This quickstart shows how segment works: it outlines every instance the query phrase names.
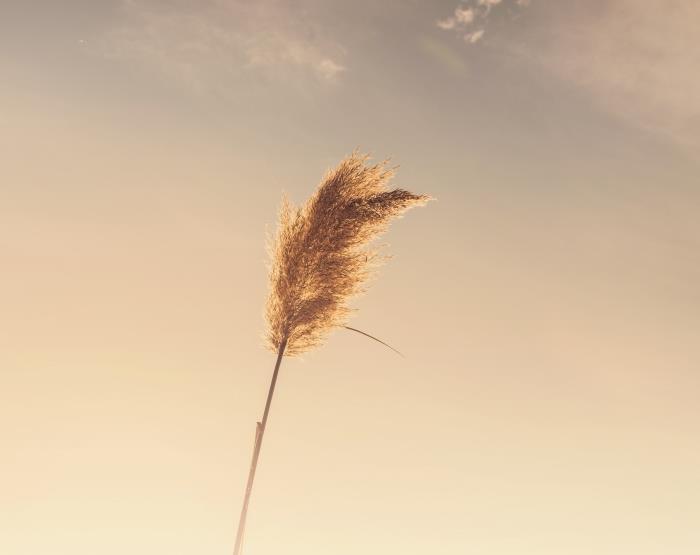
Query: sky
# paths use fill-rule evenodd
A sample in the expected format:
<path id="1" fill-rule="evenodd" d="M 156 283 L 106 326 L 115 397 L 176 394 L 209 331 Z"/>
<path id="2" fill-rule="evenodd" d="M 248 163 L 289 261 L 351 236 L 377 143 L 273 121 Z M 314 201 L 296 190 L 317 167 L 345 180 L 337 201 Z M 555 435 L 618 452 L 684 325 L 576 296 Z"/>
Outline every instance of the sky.
<path id="1" fill-rule="evenodd" d="M 327 170 L 356 148 L 400 166 L 394 184 L 437 199 L 399 220 L 382 240 L 391 258 L 367 293 L 355 301 L 351 324 L 402 350 L 404 358 L 357 334 L 338 329 L 320 350 L 283 362 L 251 501 L 245 555 L 384 555 L 388 553 L 456 555 L 694 555 L 700 551 L 700 413 L 697 402 L 700 385 L 700 187 L 700 4 L 689 0 L 476 0 L 396 1 L 86 0 L 3 2 L 0 23 L 0 436 L 3 440 L 0 480 L 0 552 L 15 555 L 210 554 L 231 553 L 254 437 L 275 359 L 262 342 L 266 275 L 265 236 L 273 230 L 282 195 L 303 203 Z"/>

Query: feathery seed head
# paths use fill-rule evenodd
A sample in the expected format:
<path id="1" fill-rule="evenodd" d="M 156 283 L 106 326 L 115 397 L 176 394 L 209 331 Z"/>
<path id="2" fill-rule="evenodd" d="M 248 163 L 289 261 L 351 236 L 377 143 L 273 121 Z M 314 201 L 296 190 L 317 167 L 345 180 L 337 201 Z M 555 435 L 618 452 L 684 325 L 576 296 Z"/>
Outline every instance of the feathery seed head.
<path id="1" fill-rule="evenodd" d="M 386 229 L 391 220 L 411 207 L 424 204 L 430 198 L 400 189 L 387 190 L 386 186 L 395 173 L 385 163 L 366 165 L 367 157 L 355 152 L 327 174 L 311 198 L 301 207 L 295 208 L 284 198 L 280 212 L 277 234 L 270 244 L 270 289 L 266 307 L 267 343 L 275 352 L 286 339 L 286 354 L 291 356 L 299 354 L 321 344 L 331 328 L 344 325 L 349 312 L 347 300 L 360 291 L 377 261 L 377 252 L 368 247 L 368 243 Z"/>

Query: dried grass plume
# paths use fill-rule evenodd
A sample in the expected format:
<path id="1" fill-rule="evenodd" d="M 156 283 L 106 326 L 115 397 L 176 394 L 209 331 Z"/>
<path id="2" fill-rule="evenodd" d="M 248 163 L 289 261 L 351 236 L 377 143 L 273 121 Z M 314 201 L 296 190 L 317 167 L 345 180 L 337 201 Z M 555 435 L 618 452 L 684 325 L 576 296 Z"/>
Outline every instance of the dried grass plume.
<path id="1" fill-rule="evenodd" d="M 284 346 L 285 355 L 297 355 L 319 345 L 333 327 L 344 325 L 349 311 L 347 300 L 361 290 L 378 258 L 376 249 L 370 248 L 369 243 L 386 229 L 391 220 L 412 207 L 424 204 L 430 198 L 400 189 L 386 189 L 395 172 L 385 163 L 367 165 L 367 156 L 353 153 L 327 174 L 311 198 L 301 207 L 294 207 L 285 199 L 281 208 L 276 236 L 270 242 L 270 288 L 266 309 L 268 347 L 277 352 Z"/>

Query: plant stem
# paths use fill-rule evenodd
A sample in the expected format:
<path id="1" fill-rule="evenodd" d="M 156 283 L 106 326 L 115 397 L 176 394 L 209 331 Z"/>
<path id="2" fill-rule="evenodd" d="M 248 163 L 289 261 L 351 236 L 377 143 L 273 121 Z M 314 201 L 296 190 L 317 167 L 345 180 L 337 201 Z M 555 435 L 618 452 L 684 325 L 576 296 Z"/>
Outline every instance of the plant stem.
<path id="1" fill-rule="evenodd" d="M 276 384 L 279 370 L 288 339 L 284 339 L 279 346 L 277 358 L 268 393 L 262 421 L 256 423 L 256 433 L 252 460 L 247 482 L 243 504 L 239 521 L 234 550 L 234 555 L 241 555 L 244 532 L 250 498 L 263 438 L 267 423 L 270 407 Z"/>

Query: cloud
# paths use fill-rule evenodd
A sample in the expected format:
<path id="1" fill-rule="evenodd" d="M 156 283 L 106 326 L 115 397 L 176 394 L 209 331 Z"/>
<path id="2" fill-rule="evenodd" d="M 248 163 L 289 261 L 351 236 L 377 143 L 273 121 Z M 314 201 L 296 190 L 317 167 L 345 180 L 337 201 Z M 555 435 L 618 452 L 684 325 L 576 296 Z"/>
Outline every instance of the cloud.
<path id="1" fill-rule="evenodd" d="M 336 77 L 339 73 L 344 72 L 346 68 L 338 64 L 330 59 L 326 58 L 326 59 L 321 60 L 316 69 L 319 74 L 325 78 L 330 80 Z"/>
<path id="2" fill-rule="evenodd" d="M 465 41 L 466 41 L 471 44 L 473 44 L 479 41 L 483 36 L 485 32 L 483 29 L 481 29 L 471 33 L 467 33 L 464 37 Z"/>
<path id="3" fill-rule="evenodd" d="M 342 61 L 345 55 L 344 48 L 327 35 L 322 26 L 300 10 L 298 2 L 295 10 L 287 3 L 276 0 L 260 0 L 256 2 L 241 0 L 206 0 L 187 2 L 165 3 L 160 0 L 122 0 L 122 21 L 107 32 L 101 39 L 99 49 L 104 56 L 151 68 L 199 92 L 207 92 L 223 87 L 238 74 L 248 71 L 263 73 L 273 80 L 313 80 L 323 83 L 334 82 L 346 69 Z"/>
<path id="4" fill-rule="evenodd" d="M 470 8 L 457 7 L 454 11 L 453 15 L 437 22 L 437 26 L 445 30 L 453 29 L 459 27 L 468 25 L 473 22 L 476 15 L 475 11 Z"/>
<path id="5" fill-rule="evenodd" d="M 454 11 L 452 15 L 444 19 L 436 21 L 436 25 L 441 29 L 447 31 L 454 31 L 460 33 L 467 44 L 474 44 L 480 41 L 483 37 L 485 33 L 485 26 L 493 8 L 502 4 L 505 0 L 465 0 Z M 520 8 L 529 5 L 529 0 L 515 0 L 515 7 Z M 480 28 L 474 31 L 469 30 L 473 24 L 478 24 Z"/>
<path id="6" fill-rule="evenodd" d="M 449 18 L 438 23 L 438 27 L 461 37 L 466 44 L 473 45 L 482 41 L 486 31 L 502 53 L 509 52 L 523 62 L 537 65 L 564 81 L 572 84 L 601 109 L 634 126 L 664 136 L 700 158 L 700 30 L 700 2 L 684 0 L 563 0 L 556 2 L 531 2 L 527 0 L 464 0 L 456 10 L 473 10 L 474 16 L 468 23 L 459 21 L 454 12 Z M 489 22 L 500 28 L 508 20 L 508 32 L 489 31 Z"/>
<path id="7" fill-rule="evenodd" d="M 638 127 L 663 135 L 700 155 L 700 15 L 700 2 L 670 0 L 660 3 L 655 0 L 607 0 L 595 10 L 592 5 L 548 11 L 538 10 L 540 21 L 536 30 L 514 47 L 516 52 L 543 66 L 557 76 L 576 85 L 600 107 Z"/>
<path id="8" fill-rule="evenodd" d="M 443 20 L 440 20 L 437 22 L 437 26 L 442 29 L 447 30 L 454 29 L 456 26 L 456 18 L 452 17 L 450 17 Z"/>
<path id="9" fill-rule="evenodd" d="M 274 72 L 278 71 L 283 67 L 310 71 L 318 77 L 327 81 L 334 80 L 346 68 L 328 55 L 321 46 L 321 41 L 303 38 L 287 32 L 279 31 L 272 32 L 268 30 L 267 35 L 261 34 L 253 34 L 246 38 L 241 50 L 245 58 L 247 67 L 268 69 Z"/>
<path id="10" fill-rule="evenodd" d="M 462 24 L 467 25 L 473 22 L 475 17 L 475 13 L 473 9 L 467 8 L 465 9 L 461 8 L 457 8 L 454 13 L 455 13 L 455 18 L 458 23 Z"/>

